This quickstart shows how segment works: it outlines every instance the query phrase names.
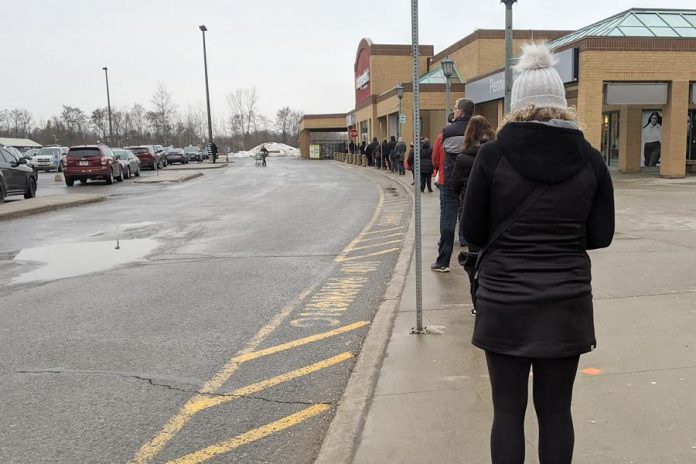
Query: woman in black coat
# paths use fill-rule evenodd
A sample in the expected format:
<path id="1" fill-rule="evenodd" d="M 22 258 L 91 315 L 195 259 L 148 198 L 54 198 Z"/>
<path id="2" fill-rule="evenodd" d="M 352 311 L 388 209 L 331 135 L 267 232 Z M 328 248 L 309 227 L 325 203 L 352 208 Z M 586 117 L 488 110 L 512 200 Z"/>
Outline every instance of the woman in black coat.
<path id="1" fill-rule="evenodd" d="M 484 247 L 498 227 L 509 217 L 519 216 L 484 252 L 479 269 L 473 344 L 485 350 L 492 389 L 494 412 L 491 445 L 493 463 L 524 463 L 524 419 L 530 366 L 533 370 L 534 402 L 539 422 L 539 457 L 541 463 L 571 463 L 575 436 L 570 409 L 573 385 L 580 355 L 595 349 L 590 261 L 586 250 L 610 246 L 614 231 L 614 202 L 611 178 L 599 152 L 590 145 L 577 127 L 575 113 L 567 108 L 563 83 L 552 66 L 553 58 L 545 45 L 527 45 L 517 67 L 520 73 L 513 86 L 511 101 L 512 111 L 499 131 L 497 140 L 484 144 L 475 159 L 466 190 L 462 227 L 468 241 L 479 247 Z M 518 207 L 524 203 L 530 203 L 524 211 Z"/>
<path id="2" fill-rule="evenodd" d="M 432 148 L 428 138 L 424 138 L 422 142 L 420 153 L 420 188 L 421 192 L 424 192 L 427 184 L 427 186 L 429 193 L 433 193 L 431 181 L 434 168 L 433 169 L 432 156 Z M 408 159 L 409 169 L 415 174 L 415 166 L 414 162 L 415 158 L 414 151 L 411 149 Z"/>

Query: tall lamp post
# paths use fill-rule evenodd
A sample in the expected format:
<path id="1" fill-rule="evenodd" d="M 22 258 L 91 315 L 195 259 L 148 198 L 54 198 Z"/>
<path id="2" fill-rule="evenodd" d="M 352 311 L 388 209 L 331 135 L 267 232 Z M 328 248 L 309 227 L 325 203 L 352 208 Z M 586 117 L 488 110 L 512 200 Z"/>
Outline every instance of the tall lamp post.
<path id="1" fill-rule="evenodd" d="M 211 149 L 211 154 L 213 162 L 215 164 L 216 157 L 216 153 L 214 153 L 213 142 L 212 127 L 211 114 L 209 92 L 208 76 L 207 65 L 207 57 L 205 37 L 205 33 L 207 29 L 205 25 L 200 25 L 199 28 L 202 32 L 203 43 L 204 61 L 205 80 L 206 90 L 207 111 L 208 127 L 208 138 Z"/>
<path id="2" fill-rule="evenodd" d="M 445 86 L 446 91 L 445 114 L 445 127 L 448 122 L 448 117 L 450 109 L 450 79 L 454 73 L 454 61 L 446 57 L 441 64 L 443 73 L 446 79 Z"/>
<path id="3" fill-rule="evenodd" d="M 106 83 L 108 112 L 109 128 L 109 145 L 113 144 L 112 121 L 112 115 L 110 103 L 109 81 L 108 78 L 108 67 L 102 67 L 105 73 Z"/>
<path id="4" fill-rule="evenodd" d="M 513 39 L 512 35 L 513 29 L 513 22 L 512 5 L 518 1 L 516 0 L 501 0 L 501 3 L 504 3 L 506 7 L 506 17 L 505 40 L 505 89 L 504 108 L 505 114 L 510 113 L 510 106 L 512 82 L 512 66 L 511 68 Z"/>
<path id="5" fill-rule="evenodd" d="M 398 83 L 396 87 L 396 92 L 399 102 L 398 118 L 397 131 L 397 139 L 402 136 L 401 135 L 401 130 L 402 108 L 402 100 L 404 93 L 404 88 L 402 84 Z"/>

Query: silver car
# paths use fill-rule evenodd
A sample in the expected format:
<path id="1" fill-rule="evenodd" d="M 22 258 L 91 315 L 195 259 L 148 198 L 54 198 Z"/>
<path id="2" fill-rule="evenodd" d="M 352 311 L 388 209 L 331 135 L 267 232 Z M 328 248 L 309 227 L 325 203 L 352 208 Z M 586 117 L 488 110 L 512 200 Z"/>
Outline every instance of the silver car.
<path id="1" fill-rule="evenodd" d="M 140 162 L 139 158 L 134 155 L 130 150 L 117 148 L 113 148 L 112 151 L 118 160 L 122 167 L 124 179 L 129 179 L 133 175 L 139 178 L 141 169 Z"/>

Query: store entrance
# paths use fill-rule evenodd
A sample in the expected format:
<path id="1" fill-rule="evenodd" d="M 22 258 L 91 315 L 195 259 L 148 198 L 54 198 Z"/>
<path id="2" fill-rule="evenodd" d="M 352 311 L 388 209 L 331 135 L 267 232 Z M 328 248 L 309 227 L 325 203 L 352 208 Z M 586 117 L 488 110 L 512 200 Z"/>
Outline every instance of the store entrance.
<path id="1" fill-rule="evenodd" d="M 606 164 L 609 166 L 617 166 L 619 158 L 619 112 L 617 111 L 603 113 L 602 137 L 601 142 L 601 152 Z"/>

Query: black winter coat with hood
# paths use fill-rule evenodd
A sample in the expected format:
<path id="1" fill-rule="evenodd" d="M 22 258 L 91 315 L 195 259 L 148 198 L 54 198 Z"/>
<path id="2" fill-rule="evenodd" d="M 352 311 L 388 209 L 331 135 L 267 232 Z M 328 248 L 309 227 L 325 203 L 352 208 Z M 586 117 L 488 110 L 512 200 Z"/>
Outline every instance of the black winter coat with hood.
<path id="1" fill-rule="evenodd" d="M 567 122 L 554 120 L 548 123 L 534 122 L 511 122 L 502 127 L 497 140 L 482 146 L 474 162 L 465 197 L 462 227 L 467 240 L 479 247 L 484 246 L 492 233 L 539 184 L 548 185 L 547 191 L 487 250 L 481 262 L 473 344 L 488 351 L 517 356 L 548 358 L 572 356 L 592 350 L 597 345 L 594 331 L 590 260 L 586 250 L 610 246 L 614 231 L 614 202 L 611 178 L 599 152 L 585 140 L 582 133 Z"/>
<path id="2" fill-rule="evenodd" d="M 426 175 L 432 175 L 434 170 L 432 159 L 432 148 L 427 140 L 422 144 L 420 152 L 420 170 L 421 174 Z M 415 150 L 411 149 L 408 159 L 409 169 L 415 172 L 414 155 L 414 151 Z"/>

